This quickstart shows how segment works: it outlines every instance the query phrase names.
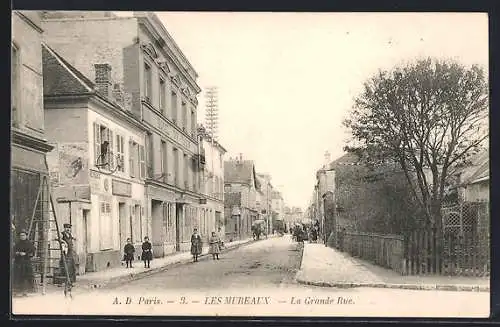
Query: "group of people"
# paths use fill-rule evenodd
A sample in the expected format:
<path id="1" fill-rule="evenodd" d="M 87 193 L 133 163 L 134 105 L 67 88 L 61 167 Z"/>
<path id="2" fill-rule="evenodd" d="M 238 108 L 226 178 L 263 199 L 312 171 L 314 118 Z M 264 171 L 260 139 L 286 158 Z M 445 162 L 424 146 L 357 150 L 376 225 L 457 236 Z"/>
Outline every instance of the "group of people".
<path id="1" fill-rule="evenodd" d="M 297 241 L 298 242 L 302 242 L 306 240 L 313 242 L 318 242 L 319 236 L 319 224 L 315 223 L 309 226 L 308 226 L 301 224 L 296 224 L 293 228 L 289 229 L 293 236 L 293 239 Z"/>
<path id="2" fill-rule="evenodd" d="M 14 245 L 13 252 L 14 263 L 13 276 L 13 289 L 14 293 L 21 293 L 22 296 L 27 296 L 27 293 L 34 290 L 34 273 L 32 259 L 35 255 L 36 250 L 34 244 L 28 238 L 28 234 L 26 230 L 21 230 L 18 235 L 18 238 Z M 69 284 L 72 285 L 76 280 L 76 258 L 73 241 L 76 240 L 71 233 L 71 224 L 63 224 L 64 229 L 58 241 L 60 242 L 62 250 L 59 264 L 60 270 L 60 274 L 65 277 L 69 277 Z"/>
<path id="3" fill-rule="evenodd" d="M 221 233 L 221 228 L 219 228 L 217 233 L 213 231 L 209 240 L 209 254 L 212 254 L 213 260 L 219 260 L 219 256 L 224 245 L 223 239 Z M 198 258 L 202 253 L 203 243 L 202 238 L 197 229 L 195 228 L 191 237 L 191 253 L 193 257 L 193 262 L 198 262 Z M 146 235 L 142 244 L 142 250 L 141 259 L 144 263 L 144 268 L 150 268 L 150 263 L 153 258 L 151 243 Z M 125 246 L 124 247 L 124 253 L 123 260 L 126 264 L 126 268 L 133 268 L 133 263 L 135 251 L 135 247 L 129 237 Z"/>
<path id="4" fill-rule="evenodd" d="M 212 256 L 213 260 L 219 260 L 219 256 L 221 252 L 221 250 L 224 246 L 223 236 L 222 235 L 221 228 L 219 228 L 217 234 L 214 230 L 211 235 L 209 239 L 209 252 Z M 201 255 L 203 246 L 202 238 L 197 229 L 195 228 L 191 237 L 191 253 L 193 256 L 193 262 L 198 262 L 199 255 Z"/>

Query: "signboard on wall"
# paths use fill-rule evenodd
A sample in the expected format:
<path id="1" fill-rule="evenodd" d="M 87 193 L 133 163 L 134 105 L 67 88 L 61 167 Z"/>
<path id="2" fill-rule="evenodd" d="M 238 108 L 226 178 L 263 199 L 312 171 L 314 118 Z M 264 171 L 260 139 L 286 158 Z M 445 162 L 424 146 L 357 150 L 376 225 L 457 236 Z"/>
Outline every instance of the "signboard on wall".
<path id="1" fill-rule="evenodd" d="M 112 194 L 115 195 L 130 197 L 132 196 L 132 188 L 131 183 L 124 182 L 117 180 L 112 180 Z"/>

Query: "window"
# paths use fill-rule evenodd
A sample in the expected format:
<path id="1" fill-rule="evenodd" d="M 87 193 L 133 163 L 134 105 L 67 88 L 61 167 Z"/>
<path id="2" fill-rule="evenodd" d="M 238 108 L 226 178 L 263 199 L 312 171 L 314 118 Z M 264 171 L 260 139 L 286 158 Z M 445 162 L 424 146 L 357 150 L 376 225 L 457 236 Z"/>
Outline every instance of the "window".
<path id="1" fill-rule="evenodd" d="M 159 108 L 163 115 L 165 115 L 166 103 L 166 87 L 165 80 L 162 78 L 160 78 L 159 83 L 160 92 L 159 93 Z"/>
<path id="2" fill-rule="evenodd" d="M 187 113 L 187 109 L 186 102 L 183 101 L 182 104 L 181 108 L 183 117 L 182 127 L 184 131 L 187 131 L 188 127 L 188 125 L 187 118 L 188 120 Z"/>
<path id="3" fill-rule="evenodd" d="M 147 175 L 149 178 L 153 177 L 153 170 L 152 163 L 154 162 L 153 153 L 153 135 L 148 133 L 146 136 L 145 141 L 146 157 L 147 171 Z"/>
<path id="4" fill-rule="evenodd" d="M 193 137 L 195 137 L 196 129 L 196 120 L 195 111 L 193 110 L 191 110 L 191 133 Z"/>
<path id="5" fill-rule="evenodd" d="M 160 155 L 160 170 L 162 175 L 165 175 L 167 171 L 167 164 L 166 166 L 167 159 L 166 152 L 167 154 L 166 142 L 162 140 L 161 142 Z"/>
<path id="6" fill-rule="evenodd" d="M 13 125 L 18 125 L 18 115 L 19 105 L 18 101 L 19 95 L 19 52 L 16 46 L 12 44 L 11 51 L 11 121 Z"/>
<path id="7" fill-rule="evenodd" d="M 150 101 L 152 100 L 152 75 L 151 66 L 146 63 L 144 65 L 144 94 L 147 100 Z"/>
<path id="8" fill-rule="evenodd" d="M 137 167 L 136 160 L 137 162 L 137 143 L 133 142 L 135 141 L 130 140 L 129 143 L 129 165 L 130 175 L 131 177 L 135 177 L 137 173 L 136 171 Z"/>
<path id="9" fill-rule="evenodd" d="M 94 131 L 94 164 L 104 169 L 113 170 L 115 161 L 114 155 L 113 134 L 111 130 L 105 126 L 97 123 L 93 123 Z M 102 152 L 105 150 L 107 152 Z"/>
<path id="10" fill-rule="evenodd" d="M 110 199 L 106 197 L 100 199 L 99 207 L 100 215 L 99 213 L 100 225 L 99 235 L 100 245 L 100 250 L 108 250 L 113 248 L 113 224 L 111 210 L 111 203 Z"/>
<path id="11" fill-rule="evenodd" d="M 179 186 L 180 182 L 179 169 L 179 150 L 176 148 L 173 149 L 174 159 L 174 182 L 176 186 Z"/>
<path id="12" fill-rule="evenodd" d="M 186 154 L 184 154 L 183 159 L 184 177 L 184 188 L 187 189 L 188 187 L 188 173 L 189 169 L 188 158 Z"/>
<path id="13" fill-rule="evenodd" d="M 139 167 L 140 171 L 140 178 L 143 179 L 146 177 L 146 173 L 145 156 L 145 149 L 143 145 L 139 145 L 138 148 Z"/>
<path id="14" fill-rule="evenodd" d="M 175 122 L 173 123 L 177 123 L 178 116 L 177 107 L 177 95 L 176 93 L 172 91 L 171 94 L 171 104 L 172 116 L 172 120 Z"/>
<path id="15" fill-rule="evenodd" d="M 124 155 L 124 140 L 123 136 L 117 134 L 116 137 L 116 152 L 117 166 L 119 162 L 119 165 L 117 169 L 118 171 L 125 172 L 124 161 L 125 156 Z"/>

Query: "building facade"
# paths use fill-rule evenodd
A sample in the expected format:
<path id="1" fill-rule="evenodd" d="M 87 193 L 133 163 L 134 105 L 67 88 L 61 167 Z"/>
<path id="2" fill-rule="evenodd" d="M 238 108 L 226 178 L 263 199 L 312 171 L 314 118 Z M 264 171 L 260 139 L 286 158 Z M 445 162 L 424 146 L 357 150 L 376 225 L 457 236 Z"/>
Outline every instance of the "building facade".
<path id="1" fill-rule="evenodd" d="M 226 237 L 233 239 L 243 239 L 252 236 L 251 227 L 253 222 L 258 219 L 258 210 L 256 200 L 259 187 L 253 161 L 249 160 L 244 160 L 240 154 L 240 157 L 224 162 L 224 178 Z"/>
<path id="2" fill-rule="evenodd" d="M 43 65 L 45 120 L 47 128 L 47 136 L 54 148 L 47 156 L 53 192 L 57 202 L 58 219 L 60 224 L 70 223 L 76 240 L 75 247 L 79 275 L 91 271 L 98 271 L 109 267 L 120 266 L 122 251 L 127 239 L 131 238 L 139 253 L 143 237 L 151 233 L 151 223 L 144 214 L 146 205 L 145 196 L 145 182 L 146 176 L 145 147 L 146 127 L 135 117 L 127 115 L 121 106 L 112 100 L 110 89 L 102 89 L 100 85 L 89 80 L 64 60 L 61 56 L 48 46 L 43 45 Z M 110 67 L 103 65 L 96 65 L 98 80 L 102 80 L 102 74 L 109 73 Z M 106 141 L 108 145 L 104 151 Z"/>
<path id="3" fill-rule="evenodd" d="M 200 233 L 206 242 L 211 232 L 216 231 L 220 228 L 223 235 L 225 234 L 224 213 L 224 169 L 223 164 L 224 160 L 224 156 L 227 151 L 222 145 L 211 137 L 203 126 L 198 126 L 198 140 L 200 148 L 200 157 L 204 162 L 204 166 L 199 175 L 201 192 L 205 196 L 206 200 L 201 202 L 206 202 L 201 206 Z"/>
<path id="4" fill-rule="evenodd" d="M 46 155 L 52 148 L 47 141 L 45 133 L 46 127 L 44 121 L 43 98 L 42 59 L 42 43 L 43 33 L 40 13 L 35 11 L 12 11 L 11 71 L 11 148 L 10 193 L 10 208 L 12 233 L 16 233 L 24 229 L 28 230 L 31 217 L 34 213 L 37 195 L 41 185 L 41 177 L 48 177 L 48 170 L 46 164 Z M 35 219 L 48 218 L 48 212 L 44 211 L 35 214 Z M 41 193 L 41 200 L 47 200 L 48 189 L 43 189 Z"/>
<path id="5" fill-rule="evenodd" d="M 266 225 L 267 233 L 272 233 L 273 227 L 273 218 L 272 201 L 272 197 L 273 187 L 271 181 L 272 177 L 268 174 L 258 173 L 257 177 L 259 181 L 259 187 L 261 195 L 261 206 L 260 211 L 262 219 L 266 220 Z"/>
<path id="6" fill-rule="evenodd" d="M 200 206 L 204 196 L 200 191 L 199 172 L 204 167 L 200 159 L 196 128 L 199 87 L 196 82 L 197 74 L 158 18 L 154 13 L 137 12 L 131 17 L 116 17 L 109 13 L 76 13 L 52 12 L 45 14 L 43 25 L 47 32 L 47 42 L 85 76 L 95 76 L 94 65 L 99 64 L 113 67 L 108 80 L 99 80 L 100 84 L 111 89 L 118 102 L 122 102 L 127 114 L 139 118 L 148 128 L 145 144 L 146 175 L 145 184 L 146 199 L 145 214 L 152 223 L 151 239 L 155 258 L 177 251 L 184 251 L 190 249 L 190 236 L 194 228 L 199 226 L 202 211 Z M 75 38 L 82 41 L 76 47 Z"/>

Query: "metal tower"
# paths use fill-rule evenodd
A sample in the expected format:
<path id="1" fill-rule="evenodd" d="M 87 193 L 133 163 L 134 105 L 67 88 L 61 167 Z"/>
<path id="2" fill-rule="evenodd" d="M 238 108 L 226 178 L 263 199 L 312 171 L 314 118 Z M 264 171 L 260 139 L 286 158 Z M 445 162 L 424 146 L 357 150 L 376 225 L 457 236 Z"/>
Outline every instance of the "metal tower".
<path id="1" fill-rule="evenodd" d="M 217 141 L 218 137 L 218 90 L 216 86 L 212 86 L 207 88 L 205 96 L 206 100 L 205 122 L 207 131 L 210 136 L 212 140 Z"/>

